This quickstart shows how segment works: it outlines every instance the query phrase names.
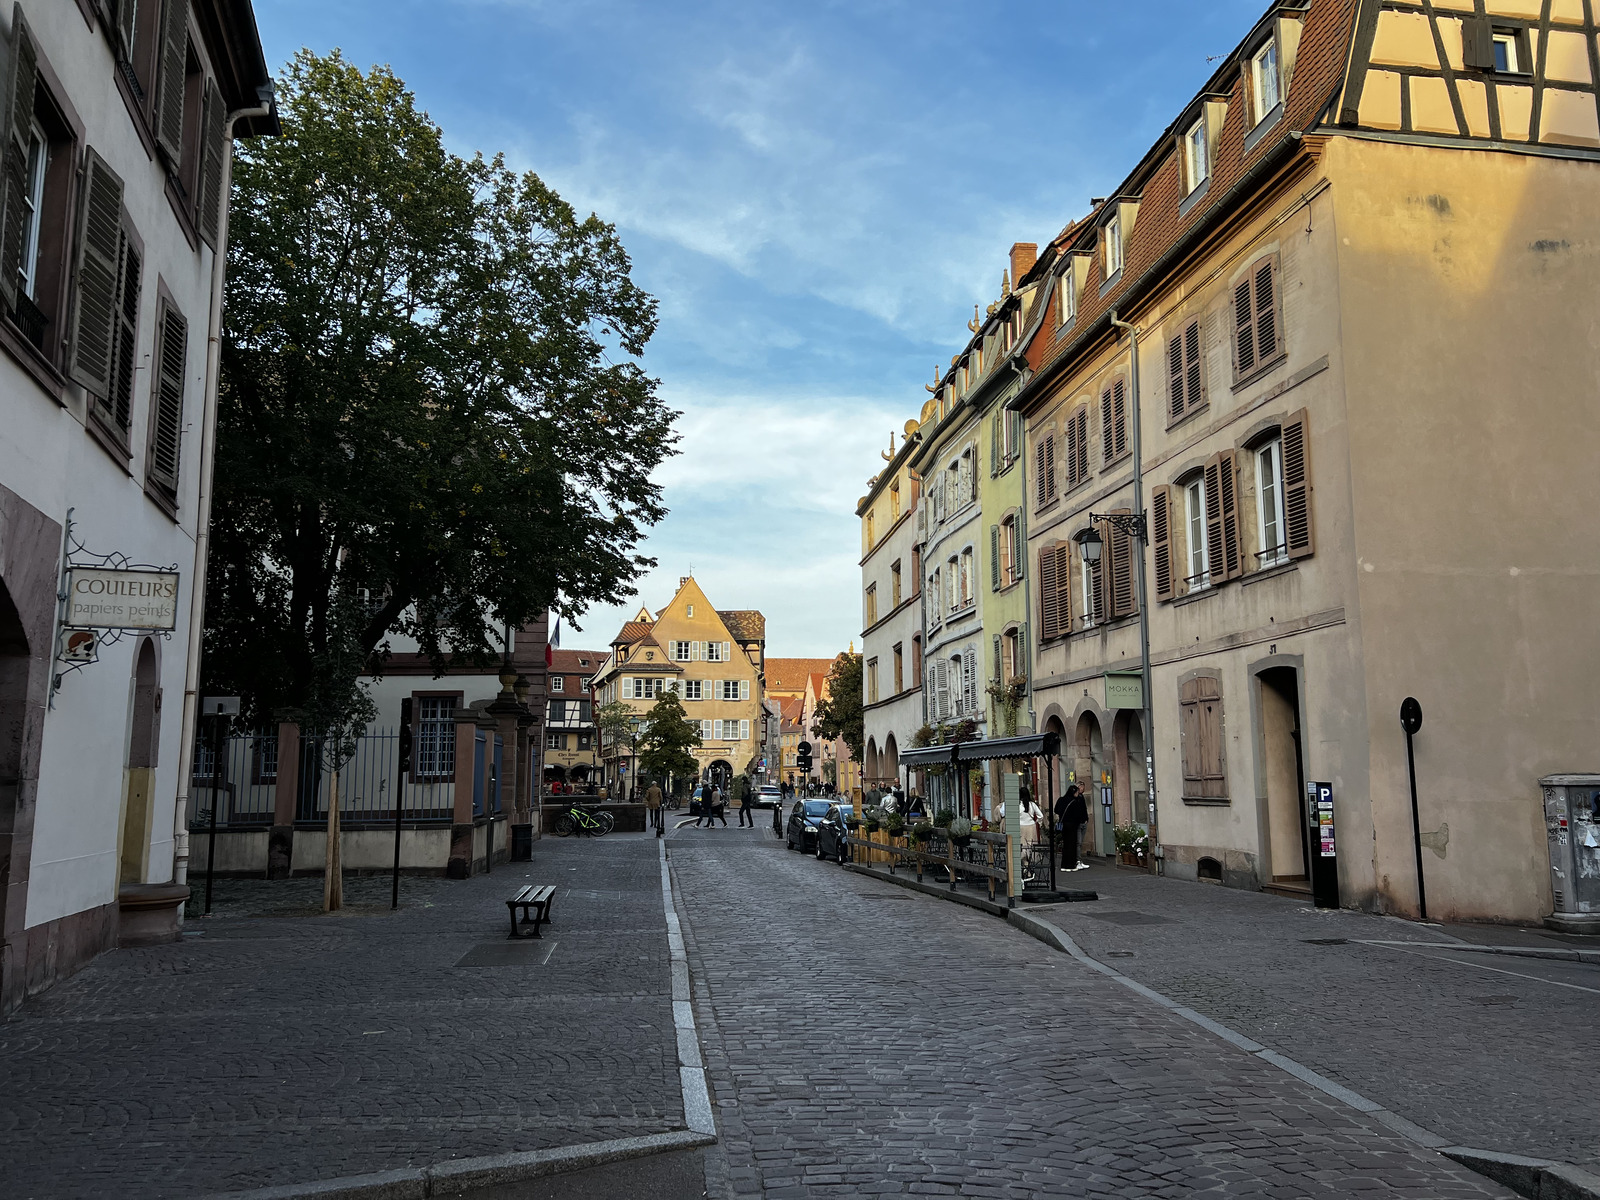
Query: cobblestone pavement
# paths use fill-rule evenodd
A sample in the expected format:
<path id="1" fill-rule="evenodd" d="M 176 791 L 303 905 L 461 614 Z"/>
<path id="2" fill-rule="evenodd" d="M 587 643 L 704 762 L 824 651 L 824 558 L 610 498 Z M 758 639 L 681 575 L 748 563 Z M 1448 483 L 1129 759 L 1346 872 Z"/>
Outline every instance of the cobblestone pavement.
<path id="1" fill-rule="evenodd" d="M 1063 956 L 990 916 L 905 891 L 787 851 L 768 833 L 718 829 L 677 831 L 668 843 L 694 978 L 696 1008 L 723 1143 L 712 1182 L 737 1195 L 783 1197 L 896 1195 L 1173 1197 L 1509 1197 L 1509 1193 Z M 1300 1035 L 1307 1043 L 1321 1035 L 1311 1022 Z"/>
<path id="2" fill-rule="evenodd" d="M 1538 934 L 1470 927 L 1441 927 L 1341 910 L 1322 910 L 1278 897 L 1099 866 L 1071 874 L 1072 885 L 1097 889 L 1102 899 L 1093 905 L 1052 905 L 1044 912 L 1086 951 L 1120 971 L 1337 1081 L 1459 1145 L 1571 1162 L 1594 1170 L 1600 1163 L 1600 1141 L 1594 1133 L 1595 1058 L 1587 1051 L 1600 994 L 1600 968 L 1573 963 L 1370 943 L 1476 941 L 1567 948 Z"/>
<path id="3" fill-rule="evenodd" d="M 541 840 L 532 864 L 513 864 L 467 881 L 405 877 L 400 912 L 390 913 L 388 878 L 349 878 L 343 914 L 320 914 L 321 880 L 217 880 L 214 913 L 178 945 L 113 952 L 0 1023 L 0 1193 L 10 1200 L 38 1197 L 187 1197 L 223 1190 L 306 1181 L 458 1158 L 652 1133 L 683 1126 L 656 840 Z M 509 942 L 505 899 L 515 886 L 534 881 L 559 885 L 545 941 Z M 537 961 L 548 947 L 543 965 L 461 966 L 462 957 L 529 952 Z"/>

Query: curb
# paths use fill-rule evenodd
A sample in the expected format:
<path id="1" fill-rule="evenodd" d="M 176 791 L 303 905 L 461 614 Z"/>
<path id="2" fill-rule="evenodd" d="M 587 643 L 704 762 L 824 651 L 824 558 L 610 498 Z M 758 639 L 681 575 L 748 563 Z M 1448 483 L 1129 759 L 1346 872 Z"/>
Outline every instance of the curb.
<path id="1" fill-rule="evenodd" d="M 665 838 L 658 841 L 660 877 L 671 965 L 672 1001 L 685 1120 L 690 1132 L 705 1136 L 707 1143 L 715 1141 L 715 1125 L 694 1018 L 685 945 L 675 907 Z"/>
<path id="2" fill-rule="evenodd" d="M 1546 948 L 1542 947 L 1492 946 L 1460 942 L 1421 942 L 1401 940 L 1358 939 L 1359 944 L 1405 948 L 1424 948 L 1445 949 L 1453 951 L 1549 960 L 1578 962 L 1588 964 L 1600 965 L 1600 950 Z"/>
<path id="3" fill-rule="evenodd" d="M 908 879 L 887 875 L 858 864 L 844 864 L 845 869 L 989 912 L 1077 962 L 1135 992 L 1163 1008 L 1362 1113 L 1418 1145 L 1441 1154 L 1531 1200 L 1600 1200 L 1600 1176 L 1569 1164 L 1459 1146 L 1419 1126 L 1370 1099 L 1127 976 L 1085 953 L 1065 930 L 1032 911 L 1015 909 Z M 1600 959 L 1590 951 L 1549 951 L 1536 956 L 1569 959 L 1584 954 L 1590 962 Z M 1506 953 L 1502 947 L 1474 947 L 1489 953 Z M 1467 947 L 1442 942 L 1445 948 L 1460 950 Z"/>
<path id="4" fill-rule="evenodd" d="M 542 1150 L 446 1161 L 429 1166 L 242 1191 L 210 1194 L 203 1200 L 427 1200 L 438 1197 L 457 1197 L 476 1190 L 581 1170 L 610 1163 L 709 1145 L 716 1139 L 708 1134 L 685 1130 Z"/>

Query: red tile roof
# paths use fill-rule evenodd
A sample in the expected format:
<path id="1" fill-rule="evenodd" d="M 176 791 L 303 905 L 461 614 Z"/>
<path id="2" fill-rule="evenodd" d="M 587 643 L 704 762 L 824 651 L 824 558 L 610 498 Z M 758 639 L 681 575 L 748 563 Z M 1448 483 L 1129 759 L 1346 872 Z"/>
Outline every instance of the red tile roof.
<path id="1" fill-rule="evenodd" d="M 765 684 L 767 692 L 803 692 L 809 675 L 819 672 L 825 674 L 830 668 L 833 660 L 828 658 L 769 658 L 765 661 Z"/>

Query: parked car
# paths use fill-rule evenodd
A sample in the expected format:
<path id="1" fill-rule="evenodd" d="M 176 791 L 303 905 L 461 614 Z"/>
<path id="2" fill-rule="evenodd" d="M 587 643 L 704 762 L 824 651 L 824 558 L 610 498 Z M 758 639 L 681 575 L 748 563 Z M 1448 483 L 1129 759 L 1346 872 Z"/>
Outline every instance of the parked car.
<path id="1" fill-rule="evenodd" d="M 848 804 L 830 805 L 817 827 L 815 853 L 818 860 L 834 859 L 841 863 L 850 861 L 852 848 L 847 841 L 850 831 L 846 822 L 853 814 L 853 806 Z"/>
<path id="2" fill-rule="evenodd" d="M 804 853 L 815 849 L 819 825 L 832 806 L 828 800 L 814 799 L 797 800 L 790 812 L 785 831 L 786 846 L 790 849 L 797 849 Z"/>
<path id="3" fill-rule="evenodd" d="M 760 786 L 755 801 L 755 806 L 763 808 L 782 807 L 782 796 L 781 789 L 776 785 L 769 785 Z"/>

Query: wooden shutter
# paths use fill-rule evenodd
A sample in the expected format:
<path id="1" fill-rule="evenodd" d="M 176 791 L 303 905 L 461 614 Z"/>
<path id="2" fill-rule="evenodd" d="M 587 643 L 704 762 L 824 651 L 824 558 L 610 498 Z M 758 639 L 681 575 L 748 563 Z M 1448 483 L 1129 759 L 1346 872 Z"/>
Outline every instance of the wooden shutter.
<path id="1" fill-rule="evenodd" d="M 1057 625 L 1054 593 L 1058 587 L 1063 586 L 1057 575 L 1057 561 L 1054 542 L 1041 548 L 1039 552 L 1039 593 L 1041 637 L 1047 640 L 1057 637 L 1062 632 Z"/>
<path id="2" fill-rule="evenodd" d="M 1185 397 L 1185 379 L 1184 337 L 1181 333 L 1169 340 L 1168 355 L 1169 385 L 1169 417 L 1174 420 L 1183 415 L 1186 406 Z"/>
<path id="3" fill-rule="evenodd" d="M 107 396 L 111 381 L 119 261 L 122 239 L 121 215 L 123 191 L 122 181 L 93 150 L 86 151 L 82 212 L 78 234 L 74 319 L 71 334 L 71 376 L 95 395 Z"/>
<path id="4" fill-rule="evenodd" d="M 1200 728 L 1198 705 L 1198 680 L 1188 680 L 1180 686 L 1180 733 L 1183 776 L 1183 796 L 1187 798 L 1201 798 L 1204 792 L 1202 758 L 1202 736 Z"/>
<path id="5" fill-rule="evenodd" d="M 1071 633 L 1071 606 L 1070 541 L 1063 541 L 1055 544 L 1053 566 L 1056 584 L 1053 595 L 1055 625 L 1061 635 Z"/>
<path id="6" fill-rule="evenodd" d="M 741 680 L 739 683 L 739 700 L 749 700 L 749 680 Z"/>
<path id="7" fill-rule="evenodd" d="M 1199 736 L 1198 759 L 1200 770 L 1200 797 L 1207 799 L 1225 799 L 1227 794 L 1226 785 L 1220 683 L 1216 678 L 1202 677 L 1191 681 L 1196 687 L 1195 713 Z"/>
<path id="8" fill-rule="evenodd" d="M 175 493 L 178 485 L 187 345 L 187 323 L 175 310 L 163 303 L 157 335 L 157 376 L 155 388 L 155 406 L 150 457 L 150 473 L 153 479 Z"/>
<path id="9" fill-rule="evenodd" d="M 1019 506 L 1012 523 L 1009 564 L 1011 568 L 1013 583 L 1022 580 L 1024 572 L 1024 535 L 1023 512 Z"/>
<path id="10" fill-rule="evenodd" d="M 174 166 L 180 162 L 182 154 L 188 23 L 188 0 L 165 0 L 162 18 L 158 54 L 158 84 L 155 111 L 156 141 Z"/>
<path id="11" fill-rule="evenodd" d="M 975 645 L 969 643 L 962 657 L 962 710 L 969 715 L 977 711 L 977 685 L 978 665 Z"/>
<path id="12" fill-rule="evenodd" d="M 1066 488 L 1069 492 L 1081 482 L 1083 477 L 1078 472 L 1078 463 L 1080 455 L 1079 432 L 1079 424 L 1076 412 L 1067 418 L 1063 435 Z"/>
<path id="13" fill-rule="evenodd" d="M 1102 447 L 1103 463 L 1109 464 L 1114 457 L 1113 409 L 1111 388 L 1108 386 L 1102 393 L 1100 399 L 1102 422 Z"/>
<path id="14" fill-rule="evenodd" d="M 1000 553 L 1000 533 L 998 525 L 992 525 L 990 532 L 990 545 L 991 579 L 992 590 L 997 592 L 1000 588 L 1001 584 Z"/>
<path id="15" fill-rule="evenodd" d="M 1002 658 L 1002 642 L 1001 635 L 995 634 L 992 638 L 992 642 L 994 669 L 994 681 L 1003 686 L 1005 681 L 1004 666 Z"/>
<path id="16" fill-rule="evenodd" d="M 1221 469 L 1219 456 L 1214 456 L 1206 462 L 1203 471 L 1204 501 L 1207 548 L 1207 583 L 1217 583 L 1226 578 L 1224 563 L 1224 538 L 1220 481 Z M 1197 587 L 1200 581 L 1194 581 Z"/>
<path id="17" fill-rule="evenodd" d="M 111 386 L 106 400 L 95 397 L 95 405 L 125 436 L 130 429 L 133 392 L 137 369 L 137 318 L 140 295 L 142 263 L 138 251 L 124 232 L 122 239 L 121 265 L 117 293 L 117 306 Z"/>
<path id="18" fill-rule="evenodd" d="M 1110 612 L 1113 620 L 1137 612 L 1137 600 L 1134 581 L 1134 566 L 1132 558 L 1133 539 L 1128 531 L 1106 524 L 1105 548 L 1110 568 Z M 1127 515 L 1130 510 L 1118 508 L 1113 514 Z"/>
<path id="19" fill-rule="evenodd" d="M 1119 458 L 1127 452 L 1126 387 L 1124 380 L 1118 379 L 1112 387 L 1113 413 L 1113 428 L 1115 443 L 1115 455 Z"/>
<path id="20" fill-rule="evenodd" d="M 1174 565 L 1172 559 L 1171 521 L 1172 513 L 1172 489 L 1163 485 L 1151 489 L 1151 536 L 1153 551 L 1156 597 L 1158 601 L 1173 599 L 1176 593 Z"/>
<path id="21" fill-rule="evenodd" d="M 1186 380 L 1185 399 L 1188 408 L 1193 408 L 1202 403 L 1204 397 L 1203 374 L 1201 359 L 1202 346 L 1200 321 L 1194 320 L 1187 328 L 1184 335 Z"/>
<path id="22" fill-rule="evenodd" d="M 1087 426 L 1088 422 L 1088 408 L 1086 404 L 1078 410 L 1075 418 L 1077 435 L 1077 455 L 1075 467 L 1077 481 L 1082 482 L 1089 477 L 1089 450 Z"/>
<path id="23" fill-rule="evenodd" d="M 1256 364 L 1254 317 L 1251 279 L 1247 277 L 1235 287 L 1234 310 L 1234 354 L 1236 375 L 1243 376 L 1253 370 Z"/>
<path id="24" fill-rule="evenodd" d="M 7 307 L 15 308 L 22 260 L 27 180 L 27 149 L 33 116 L 37 74 L 36 46 L 18 7 L 15 11 L 9 75 L 10 91 L 0 101 L 4 106 L 0 114 L 8 135 L 0 145 L 0 189 L 0 284 L 0 294 Z"/>
<path id="25" fill-rule="evenodd" d="M 1041 508 L 1046 504 L 1048 496 L 1046 467 L 1050 438 L 1045 438 L 1036 443 L 1035 450 L 1035 474 L 1036 508 Z"/>
<path id="26" fill-rule="evenodd" d="M 226 149 L 225 140 L 226 105 L 216 84 L 208 79 L 205 87 L 202 125 L 201 164 L 198 217 L 199 232 L 207 244 L 215 251 L 218 243 L 221 210 L 225 198 L 223 194 L 223 168 Z"/>
<path id="27" fill-rule="evenodd" d="M 1032 676 L 1031 661 L 1029 657 L 1029 650 L 1026 625 L 1022 625 L 1017 629 L 1016 658 L 1016 669 L 1019 677 L 1028 678 Z"/>
<path id="28" fill-rule="evenodd" d="M 748 719 L 740 719 L 739 724 L 739 740 L 749 740 L 749 729 L 750 723 Z"/>
<path id="29" fill-rule="evenodd" d="M 1275 279 L 1276 273 L 1276 263 L 1270 259 L 1261 264 L 1256 270 L 1254 278 L 1255 294 L 1255 319 L 1258 363 L 1265 363 L 1275 357 L 1279 348 Z"/>
<path id="30" fill-rule="evenodd" d="M 992 478 L 998 475 L 999 469 L 1001 445 L 1001 428 L 1002 414 L 998 411 L 992 419 L 991 428 L 991 438 L 990 473 Z"/>
<path id="31" fill-rule="evenodd" d="M 1213 563 L 1213 573 L 1223 579 L 1235 579 L 1243 573 L 1237 497 L 1237 462 L 1235 450 L 1223 450 L 1217 455 L 1220 501 L 1222 545 L 1221 570 Z"/>
<path id="32" fill-rule="evenodd" d="M 1282 449 L 1283 503 L 1287 552 L 1291 559 L 1306 557 L 1314 552 L 1312 493 L 1308 411 L 1302 408 L 1283 423 L 1281 433 Z"/>
<path id="33" fill-rule="evenodd" d="M 1469 68 L 1491 71 L 1494 67 L 1492 32 L 1490 20 L 1486 17 L 1466 16 L 1461 23 L 1463 50 L 1463 65 Z"/>

